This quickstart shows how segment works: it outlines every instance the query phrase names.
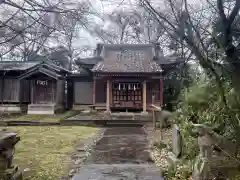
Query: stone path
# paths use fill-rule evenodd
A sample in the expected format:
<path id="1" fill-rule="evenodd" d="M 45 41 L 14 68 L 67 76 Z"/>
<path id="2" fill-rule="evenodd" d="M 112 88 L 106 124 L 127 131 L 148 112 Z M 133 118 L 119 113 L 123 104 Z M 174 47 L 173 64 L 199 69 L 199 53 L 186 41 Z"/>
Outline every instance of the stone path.
<path id="1" fill-rule="evenodd" d="M 146 132 L 142 128 L 138 127 L 115 127 L 106 129 L 103 136 L 93 147 L 92 153 L 86 161 L 80 170 L 71 180 L 163 180 L 159 171 L 154 165 L 150 157 L 149 151 L 149 145 Z"/>

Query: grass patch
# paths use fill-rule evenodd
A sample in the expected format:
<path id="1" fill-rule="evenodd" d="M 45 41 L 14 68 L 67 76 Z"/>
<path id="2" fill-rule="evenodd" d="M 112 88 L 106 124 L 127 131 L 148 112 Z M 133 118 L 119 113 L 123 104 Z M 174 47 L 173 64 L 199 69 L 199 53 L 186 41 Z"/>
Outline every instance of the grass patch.
<path id="1" fill-rule="evenodd" d="M 70 110 L 65 112 L 64 113 L 52 115 L 30 115 L 32 114 L 11 115 L 8 117 L 4 118 L 4 120 L 14 120 L 29 121 L 46 122 L 59 122 L 57 121 L 63 120 L 76 115 L 80 113 L 79 111 Z"/>
<path id="2" fill-rule="evenodd" d="M 96 128 L 77 126 L 79 127 L 70 127 L 72 126 L 64 127 L 26 127 L 23 126 L 19 127 L 13 127 L 8 129 L 14 132 L 17 132 L 21 139 L 16 148 L 14 163 L 18 165 L 24 174 L 24 180 L 56 180 L 63 176 L 67 174 L 69 162 L 71 154 L 74 150 L 75 145 L 82 140 L 86 139 L 92 136 L 97 132 Z"/>

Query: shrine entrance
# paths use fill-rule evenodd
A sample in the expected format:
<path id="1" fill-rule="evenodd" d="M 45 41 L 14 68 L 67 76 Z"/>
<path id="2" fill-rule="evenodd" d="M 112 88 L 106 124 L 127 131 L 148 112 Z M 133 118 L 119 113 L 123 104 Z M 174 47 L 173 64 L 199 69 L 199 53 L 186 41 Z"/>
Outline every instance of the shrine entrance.
<path id="1" fill-rule="evenodd" d="M 54 101 L 54 84 L 55 84 L 53 80 L 33 80 L 33 82 L 34 84 L 32 93 L 33 99 L 32 98 L 34 104 L 40 104 L 53 103 Z"/>
<path id="2" fill-rule="evenodd" d="M 112 94 L 113 98 L 113 102 L 112 106 L 116 108 L 138 108 L 136 109 L 142 108 L 142 87 L 141 82 L 120 82 L 114 81 L 112 84 L 113 91 Z"/>

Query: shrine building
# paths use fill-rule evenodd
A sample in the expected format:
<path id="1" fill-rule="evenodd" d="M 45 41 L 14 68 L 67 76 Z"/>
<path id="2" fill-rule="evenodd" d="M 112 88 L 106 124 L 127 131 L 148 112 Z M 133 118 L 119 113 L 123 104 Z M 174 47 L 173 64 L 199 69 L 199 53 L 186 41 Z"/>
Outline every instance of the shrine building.
<path id="1" fill-rule="evenodd" d="M 0 72 L 1 76 L 0 83 L 0 111 L 13 112 L 26 112 L 29 114 L 53 114 L 66 109 L 83 109 L 88 107 L 105 110 L 108 113 L 115 110 L 137 110 L 146 113 L 151 104 L 162 106 L 164 102 L 163 95 L 163 80 L 164 74 L 172 65 L 182 62 L 179 58 L 165 57 L 161 51 L 159 44 L 98 44 L 95 53 L 94 57 L 86 58 L 78 58 L 75 62 L 79 68 L 78 73 L 73 73 L 68 70 L 56 65 L 52 62 L 47 60 L 41 61 L 30 61 L 24 62 L 4 61 L 0 62 Z"/>

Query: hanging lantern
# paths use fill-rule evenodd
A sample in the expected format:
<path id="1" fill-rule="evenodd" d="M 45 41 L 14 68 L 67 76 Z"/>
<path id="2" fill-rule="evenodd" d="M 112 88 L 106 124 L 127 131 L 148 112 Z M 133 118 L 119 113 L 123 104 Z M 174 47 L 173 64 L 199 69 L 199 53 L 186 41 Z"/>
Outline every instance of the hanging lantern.
<path id="1" fill-rule="evenodd" d="M 119 92 L 121 90 L 120 83 L 119 84 L 119 88 L 118 86 Z"/>
<path id="2" fill-rule="evenodd" d="M 128 88 L 130 91 L 131 87 L 131 84 L 128 84 Z"/>
<path id="3" fill-rule="evenodd" d="M 123 84 L 123 90 L 125 90 L 125 84 Z"/>
<path id="4" fill-rule="evenodd" d="M 135 83 L 134 85 L 134 92 L 136 90 Z"/>

